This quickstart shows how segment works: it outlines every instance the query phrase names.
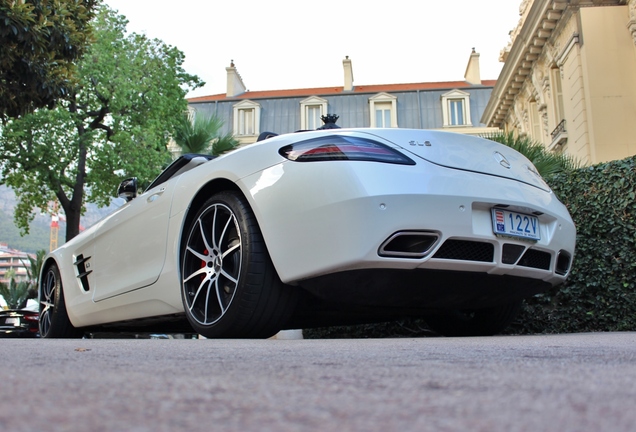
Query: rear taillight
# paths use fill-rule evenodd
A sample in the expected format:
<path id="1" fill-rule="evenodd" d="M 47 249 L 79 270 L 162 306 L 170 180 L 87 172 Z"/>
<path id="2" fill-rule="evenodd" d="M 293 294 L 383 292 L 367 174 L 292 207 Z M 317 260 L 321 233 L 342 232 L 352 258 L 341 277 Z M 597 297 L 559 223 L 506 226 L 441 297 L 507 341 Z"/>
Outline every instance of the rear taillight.
<path id="1" fill-rule="evenodd" d="M 328 161 L 342 160 L 355 161 L 367 161 L 409 165 L 415 165 L 415 162 L 398 151 L 386 145 L 369 139 L 351 136 L 331 135 L 287 145 L 278 151 L 282 156 L 292 161 L 301 162 Z"/>

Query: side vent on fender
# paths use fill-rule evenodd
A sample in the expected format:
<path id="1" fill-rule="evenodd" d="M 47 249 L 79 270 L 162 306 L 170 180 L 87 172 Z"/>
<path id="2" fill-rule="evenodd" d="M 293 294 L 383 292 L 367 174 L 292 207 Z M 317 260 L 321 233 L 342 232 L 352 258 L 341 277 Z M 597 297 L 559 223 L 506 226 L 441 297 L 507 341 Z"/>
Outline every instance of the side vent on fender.
<path id="1" fill-rule="evenodd" d="M 89 261 L 91 257 L 84 257 L 81 253 L 76 259 L 74 263 L 77 269 L 77 278 L 80 279 L 81 284 L 84 291 L 89 292 L 90 288 L 88 280 L 88 275 L 92 273 L 92 270 L 87 270 L 90 266 Z"/>

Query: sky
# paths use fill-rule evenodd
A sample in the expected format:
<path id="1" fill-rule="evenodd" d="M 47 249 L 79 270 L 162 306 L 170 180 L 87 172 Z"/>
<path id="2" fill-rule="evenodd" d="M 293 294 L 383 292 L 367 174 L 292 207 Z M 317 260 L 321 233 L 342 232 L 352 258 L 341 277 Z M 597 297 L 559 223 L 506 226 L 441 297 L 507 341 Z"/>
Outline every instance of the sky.
<path id="1" fill-rule="evenodd" d="M 226 68 L 233 61 L 248 90 L 255 91 L 337 86 L 345 84 L 342 61 L 347 55 L 352 60 L 354 85 L 462 81 L 473 46 L 480 55 L 481 80 L 497 79 L 503 64 L 498 61 L 499 53 L 509 42 L 509 33 L 519 22 L 519 0 L 390 0 L 376 3 L 369 0 L 308 1 L 298 0 L 103 0 L 106 4 L 128 19 L 128 31 L 144 34 L 151 38 L 157 38 L 185 53 L 184 69 L 191 74 L 198 75 L 207 85 L 189 93 L 188 97 L 226 93 Z"/>

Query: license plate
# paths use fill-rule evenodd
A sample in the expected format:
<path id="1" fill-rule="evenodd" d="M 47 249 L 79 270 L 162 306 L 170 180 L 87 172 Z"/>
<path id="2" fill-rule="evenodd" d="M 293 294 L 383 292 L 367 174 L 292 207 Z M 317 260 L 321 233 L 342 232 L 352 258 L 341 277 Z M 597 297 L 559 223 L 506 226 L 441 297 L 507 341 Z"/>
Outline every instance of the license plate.
<path id="1" fill-rule="evenodd" d="M 18 318 L 13 317 L 11 318 L 6 318 L 5 323 L 7 325 L 19 326 L 20 324 L 20 319 Z"/>
<path id="2" fill-rule="evenodd" d="M 519 213 L 497 208 L 493 208 L 492 213 L 493 231 L 495 234 L 520 238 L 536 241 L 541 240 L 539 219 L 535 216 Z"/>

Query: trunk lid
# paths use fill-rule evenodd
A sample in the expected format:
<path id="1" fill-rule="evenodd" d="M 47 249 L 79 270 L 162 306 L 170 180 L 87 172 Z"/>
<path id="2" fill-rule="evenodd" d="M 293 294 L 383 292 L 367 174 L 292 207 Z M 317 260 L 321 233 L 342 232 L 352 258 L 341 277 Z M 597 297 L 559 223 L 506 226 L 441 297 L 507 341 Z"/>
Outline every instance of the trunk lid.
<path id="1" fill-rule="evenodd" d="M 449 168 L 485 174 L 523 182 L 549 192 L 550 188 L 541 177 L 532 163 L 524 156 L 511 148 L 490 140 L 463 134 L 428 130 L 384 129 L 374 131 L 370 133 L 388 140 L 409 153 L 432 163 Z"/>

